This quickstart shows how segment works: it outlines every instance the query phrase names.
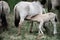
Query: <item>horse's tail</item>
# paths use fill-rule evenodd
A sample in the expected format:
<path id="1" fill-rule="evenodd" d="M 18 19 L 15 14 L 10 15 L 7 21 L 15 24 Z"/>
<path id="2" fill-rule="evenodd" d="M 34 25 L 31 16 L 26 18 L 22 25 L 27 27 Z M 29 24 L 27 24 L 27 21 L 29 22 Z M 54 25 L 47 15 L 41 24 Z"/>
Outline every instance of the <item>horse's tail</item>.
<path id="1" fill-rule="evenodd" d="M 15 19 L 14 23 L 16 27 L 18 27 L 20 19 L 20 17 L 17 10 L 17 5 L 15 8 L 14 6 L 14 11 Z"/>
<path id="2" fill-rule="evenodd" d="M 2 9 L 1 14 L 2 26 L 5 26 L 3 27 L 7 29 L 8 24 L 6 18 L 6 14 L 5 13 L 3 1 L 2 2 Z"/>

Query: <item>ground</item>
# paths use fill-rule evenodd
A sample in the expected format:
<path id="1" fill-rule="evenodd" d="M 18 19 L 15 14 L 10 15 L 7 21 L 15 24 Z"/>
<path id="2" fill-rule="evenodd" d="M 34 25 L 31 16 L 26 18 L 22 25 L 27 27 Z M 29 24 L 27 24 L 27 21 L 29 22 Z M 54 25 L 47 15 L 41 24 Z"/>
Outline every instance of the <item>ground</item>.
<path id="1" fill-rule="evenodd" d="M 17 36 L 18 28 L 17 29 L 14 25 L 14 18 L 13 14 L 10 14 L 8 18 L 8 22 L 9 24 L 8 29 L 10 30 L 2 32 L 0 35 L 0 40 L 34 40 L 38 40 L 38 39 L 36 39 L 36 38 L 38 34 L 39 33 L 35 31 L 38 31 L 38 25 L 35 21 L 34 24 L 33 29 L 33 33 L 29 33 L 30 27 L 30 23 L 27 21 L 26 20 L 22 26 L 21 31 L 21 35 Z M 52 32 L 50 34 L 50 31 L 54 30 L 53 29 L 51 25 L 50 29 L 51 28 L 49 32 L 48 33 L 46 31 L 45 34 L 44 38 L 40 39 L 40 37 L 39 40 L 56 40 L 60 40 L 60 32 L 59 34 L 60 30 L 59 32 L 60 28 L 60 24 L 57 24 L 57 29 L 58 33 L 55 35 L 51 34 Z"/>

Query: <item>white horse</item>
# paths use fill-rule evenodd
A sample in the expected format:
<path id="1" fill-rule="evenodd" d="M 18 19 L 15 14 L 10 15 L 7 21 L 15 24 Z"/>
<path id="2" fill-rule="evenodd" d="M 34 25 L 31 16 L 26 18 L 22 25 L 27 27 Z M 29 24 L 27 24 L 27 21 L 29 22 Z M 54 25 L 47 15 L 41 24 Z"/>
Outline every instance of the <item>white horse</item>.
<path id="1" fill-rule="evenodd" d="M 42 14 L 36 16 L 30 19 L 32 21 L 35 21 L 40 22 L 39 27 L 39 35 L 40 33 L 44 34 L 42 30 L 43 26 L 43 24 L 46 22 L 50 22 L 48 21 L 52 22 L 53 26 L 54 26 L 54 30 L 53 34 L 56 34 L 57 33 L 56 26 L 57 19 L 57 15 L 51 12 L 50 13 Z M 25 19 L 29 19 L 28 17 Z"/>
<path id="2" fill-rule="evenodd" d="M 7 18 L 10 12 L 10 8 L 7 2 L 3 1 L 0 1 L 0 22 L 2 27 L 7 29 L 8 23 L 7 22 Z"/>
<path id="3" fill-rule="evenodd" d="M 29 2 L 22 1 L 18 3 L 17 3 L 14 8 L 15 20 L 15 24 L 17 27 L 19 23 L 19 31 L 18 29 L 19 33 L 17 34 L 20 34 L 20 28 L 22 24 L 23 23 L 25 18 L 28 16 L 30 16 L 29 19 L 33 16 L 40 14 L 42 14 L 44 10 L 44 14 L 45 12 L 45 11 L 42 5 L 37 1 Z M 20 18 L 20 19 L 19 20 L 19 18 Z"/>
<path id="4" fill-rule="evenodd" d="M 0 11 L 2 11 L 2 5 L 4 10 L 4 11 L 7 16 L 10 12 L 10 8 L 8 3 L 4 1 L 0 1 Z"/>

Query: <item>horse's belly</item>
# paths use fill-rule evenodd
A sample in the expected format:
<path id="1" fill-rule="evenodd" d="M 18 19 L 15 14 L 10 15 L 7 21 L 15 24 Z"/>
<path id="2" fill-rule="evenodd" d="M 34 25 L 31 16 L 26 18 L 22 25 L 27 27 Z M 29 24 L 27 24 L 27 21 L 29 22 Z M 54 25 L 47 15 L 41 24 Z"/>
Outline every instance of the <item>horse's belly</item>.
<path id="1" fill-rule="evenodd" d="M 33 7 L 35 6 L 30 6 L 29 15 L 33 16 L 39 14 L 39 10 L 40 12 L 39 8 Z"/>
<path id="2" fill-rule="evenodd" d="M 31 11 L 31 13 L 30 11 L 28 15 L 34 16 L 35 15 L 39 14 L 39 12 L 33 11 Z"/>

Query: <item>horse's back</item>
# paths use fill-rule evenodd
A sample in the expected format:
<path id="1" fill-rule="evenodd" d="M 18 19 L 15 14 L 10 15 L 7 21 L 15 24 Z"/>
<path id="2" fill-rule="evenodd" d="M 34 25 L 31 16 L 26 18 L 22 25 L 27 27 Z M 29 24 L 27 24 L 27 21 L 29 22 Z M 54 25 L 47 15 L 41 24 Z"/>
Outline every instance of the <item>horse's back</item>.
<path id="1" fill-rule="evenodd" d="M 2 5 L 5 13 L 5 14 L 9 14 L 10 10 L 10 8 L 7 2 L 3 1 L 0 1 L 0 6 L 1 4 L 0 11 L 2 9 Z"/>
<path id="2" fill-rule="evenodd" d="M 18 3 L 17 3 L 14 8 L 17 7 L 17 8 L 20 12 L 26 10 L 24 11 L 28 11 L 30 13 L 27 15 L 34 15 L 38 13 L 42 13 L 42 5 L 37 2 L 30 2 L 22 1 Z"/>

